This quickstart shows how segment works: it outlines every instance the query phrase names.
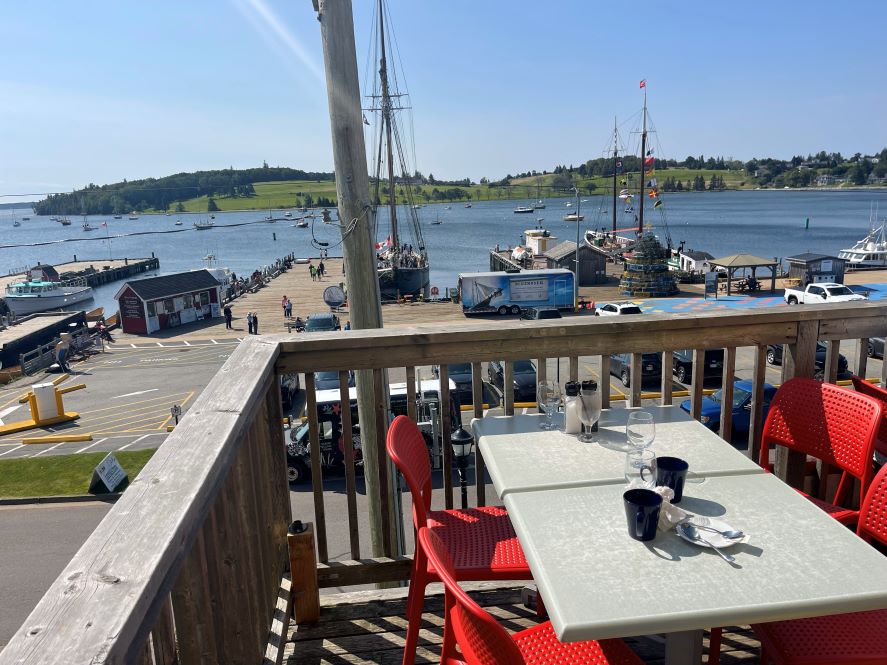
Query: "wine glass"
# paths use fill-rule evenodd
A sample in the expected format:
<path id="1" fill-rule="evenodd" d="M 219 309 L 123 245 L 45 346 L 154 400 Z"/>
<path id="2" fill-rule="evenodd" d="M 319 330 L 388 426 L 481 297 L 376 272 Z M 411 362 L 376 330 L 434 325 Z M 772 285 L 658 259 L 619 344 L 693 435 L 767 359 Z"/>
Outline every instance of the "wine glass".
<path id="1" fill-rule="evenodd" d="M 651 413 L 644 411 L 634 411 L 629 414 L 626 429 L 627 441 L 636 448 L 641 449 L 650 447 L 655 439 L 655 424 Z"/>
<path id="2" fill-rule="evenodd" d="M 579 418 L 582 425 L 582 432 L 576 437 L 580 442 L 589 443 L 594 441 L 592 430 L 595 423 L 600 419 L 602 407 L 601 392 L 595 387 L 594 389 L 586 388 L 584 382 L 580 398 Z"/>
<path id="3" fill-rule="evenodd" d="M 554 381 L 540 381 L 537 386 L 537 402 L 545 411 L 548 419 L 540 425 L 540 429 L 547 430 L 554 430 L 558 428 L 556 424 L 552 421 L 552 417 L 559 407 L 561 400 L 561 390 L 559 384 Z"/>

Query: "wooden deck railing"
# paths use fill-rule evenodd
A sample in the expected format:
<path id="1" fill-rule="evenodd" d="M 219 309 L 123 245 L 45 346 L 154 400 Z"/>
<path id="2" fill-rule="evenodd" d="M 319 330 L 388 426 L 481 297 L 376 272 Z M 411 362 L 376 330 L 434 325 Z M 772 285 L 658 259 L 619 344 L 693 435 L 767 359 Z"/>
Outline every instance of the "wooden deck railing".
<path id="1" fill-rule="evenodd" d="M 472 362 L 474 416 L 482 417 L 481 362 L 505 359 L 504 412 L 514 412 L 513 360 L 535 357 L 540 379 L 544 378 L 547 358 L 568 358 L 568 377 L 577 378 L 581 362 L 593 362 L 606 378 L 611 352 L 634 353 L 629 405 L 641 403 L 640 353 L 655 351 L 663 353 L 662 403 L 671 404 L 671 350 L 694 348 L 694 367 L 690 396 L 692 413 L 698 417 L 702 398 L 702 354 L 705 349 L 725 348 L 725 403 L 730 403 L 737 348 L 753 347 L 753 392 L 749 455 L 755 455 L 760 437 L 767 344 L 786 344 L 782 376 L 814 375 L 816 340 L 829 343 L 825 375 L 835 377 L 840 340 L 857 340 L 861 351 L 855 372 L 865 374 L 867 338 L 885 334 L 887 305 L 870 302 L 839 307 L 798 307 L 679 316 L 652 314 L 634 320 L 579 318 L 540 322 L 492 321 L 461 326 L 251 338 L 239 346 L 167 440 L 47 592 L 0 656 L 0 663 L 159 663 L 261 662 L 286 566 L 286 528 L 290 520 L 277 374 L 305 372 L 313 459 L 319 460 L 319 440 L 313 393 L 314 371 L 340 370 L 340 390 L 347 404 L 347 370 L 371 370 L 378 414 L 384 415 L 384 369 L 402 368 L 408 378 L 410 416 L 416 413 L 413 379 L 418 366 L 440 364 L 442 385 L 447 385 L 446 364 Z M 321 586 L 407 579 L 408 566 L 389 537 L 384 544 L 385 561 L 362 559 L 370 550 L 358 537 L 359 515 L 353 455 L 346 458 L 347 522 L 326 518 L 320 465 L 314 464 L 315 528 Z M 347 531 L 352 562 L 329 561 L 327 531 L 338 524 Z M 777 473 L 794 484 L 803 481 L 804 457 L 784 455 L 777 458 Z M 450 446 L 442 447 L 445 505 L 454 503 Z M 483 459 L 475 457 L 478 504 L 485 504 Z M 724 408 L 720 430 L 729 438 L 732 416 Z M 388 466 L 382 468 L 378 486 L 390 489 Z M 441 413 L 448 413 L 449 392 L 443 389 Z M 342 431 L 348 452 L 351 428 L 343 421 Z M 382 435 L 375 443 L 379 459 L 385 459 Z M 391 506 L 391 492 L 382 492 L 383 509 Z M 444 441 L 450 435 L 444 418 Z"/>

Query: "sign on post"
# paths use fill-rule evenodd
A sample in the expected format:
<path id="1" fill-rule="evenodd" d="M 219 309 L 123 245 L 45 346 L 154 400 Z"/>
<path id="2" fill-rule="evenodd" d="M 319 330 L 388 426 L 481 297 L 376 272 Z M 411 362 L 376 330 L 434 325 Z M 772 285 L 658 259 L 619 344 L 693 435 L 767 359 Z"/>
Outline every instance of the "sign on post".
<path id="1" fill-rule="evenodd" d="M 95 467 L 90 484 L 89 489 L 89 493 L 105 493 L 114 492 L 128 477 L 126 472 L 121 466 L 113 453 L 108 453 L 104 459 Z"/>
<path id="2" fill-rule="evenodd" d="M 704 299 L 707 299 L 709 295 L 713 295 L 717 300 L 718 294 L 718 272 L 709 272 L 705 274 L 705 278 Z"/>

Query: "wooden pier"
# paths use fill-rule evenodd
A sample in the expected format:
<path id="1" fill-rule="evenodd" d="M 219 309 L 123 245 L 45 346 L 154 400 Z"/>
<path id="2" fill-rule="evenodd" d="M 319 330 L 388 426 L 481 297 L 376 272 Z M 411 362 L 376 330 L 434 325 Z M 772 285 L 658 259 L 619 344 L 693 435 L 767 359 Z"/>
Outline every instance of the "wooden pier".
<path id="1" fill-rule="evenodd" d="M 75 254 L 73 261 L 58 264 L 53 266 L 63 281 L 80 277 L 85 278 L 89 286 L 94 287 L 109 283 L 114 281 L 128 279 L 139 274 L 159 269 L 159 259 L 153 256 L 149 258 L 95 259 L 79 260 Z M 12 274 L 0 277 L 0 296 L 9 283 L 20 281 L 27 275 L 23 272 Z"/>

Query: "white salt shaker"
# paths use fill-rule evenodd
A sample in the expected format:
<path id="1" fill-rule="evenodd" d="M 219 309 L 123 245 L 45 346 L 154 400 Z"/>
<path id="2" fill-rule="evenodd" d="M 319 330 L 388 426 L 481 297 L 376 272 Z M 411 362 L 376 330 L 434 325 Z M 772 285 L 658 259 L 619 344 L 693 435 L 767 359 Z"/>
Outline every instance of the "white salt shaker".
<path id="1" fill-rule="evenodd" d="M 580 384 L 577 382 L 567 382 L 565 385 L 565 398 L 564 402 L 565 422 L 565 434 L 578 434 L 581 430 L 580 409 L 581 411 Z"/>

